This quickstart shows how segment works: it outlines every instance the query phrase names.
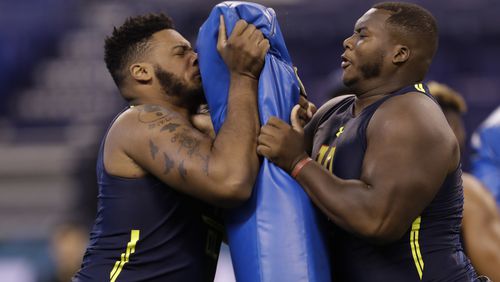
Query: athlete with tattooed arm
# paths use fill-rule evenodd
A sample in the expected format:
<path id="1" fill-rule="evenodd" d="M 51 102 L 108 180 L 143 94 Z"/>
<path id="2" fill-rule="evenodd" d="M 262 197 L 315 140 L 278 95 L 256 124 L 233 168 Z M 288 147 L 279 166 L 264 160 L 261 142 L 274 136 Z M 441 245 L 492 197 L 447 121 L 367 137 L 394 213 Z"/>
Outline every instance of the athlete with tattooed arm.
<path id="1" fill-rule="evenodd" d="M 209 129 L 200 127 L 198 121 L 204 119 L 196 114 L 204 100 L 197 56 L 189 42 L 174 29 L 170 18 L 162 14 L 131 17 L 105 41 L 105 59 L 107 67 L 120 91 L 129 104 L 113 121 L 101 145 L 97 167 L 99 190 L 98 213 L 81 269 L 72 280 L 77 281 L 196 281 L 213 281 L 220 237 L 212 227 L 218 225 L 206 212 L 206 203 L 222 207 L 231 207 L 243 202 L 250 196 L 259 166 L 256 143 L 259 126 L 257 100 L 258 80 L 269 44 L 260 31 L 244 21 L 239 21 L 228 39 L 222 17 L 217 48 L 229 71 L 231 79 L 226 121 L 216 136 L 209 134 Z"/>

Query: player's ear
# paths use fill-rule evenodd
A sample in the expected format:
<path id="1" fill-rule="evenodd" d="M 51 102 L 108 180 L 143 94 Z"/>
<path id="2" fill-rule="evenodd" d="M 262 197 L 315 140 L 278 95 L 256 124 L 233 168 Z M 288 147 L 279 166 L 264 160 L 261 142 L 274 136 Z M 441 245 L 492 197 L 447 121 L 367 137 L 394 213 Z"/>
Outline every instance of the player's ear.
<path id="1" fill-rule="evenodd" d="M 409 47 L 407 46 L 398 44 L 398 45 L 395 46 L 393 54 L 392 62 L 395 64 L 400 64 L 405 62 L 409 60 L 411 52 Z"/>
<path id="2" fill-rule="evenodd" d="M 136 81 L 140 83 L 147 83 L 151 81 L 153 79 L 154 69 L 151 64 L 147 63 L 133 63 L 129 68 L 129 72 L 132 78 Z"/>

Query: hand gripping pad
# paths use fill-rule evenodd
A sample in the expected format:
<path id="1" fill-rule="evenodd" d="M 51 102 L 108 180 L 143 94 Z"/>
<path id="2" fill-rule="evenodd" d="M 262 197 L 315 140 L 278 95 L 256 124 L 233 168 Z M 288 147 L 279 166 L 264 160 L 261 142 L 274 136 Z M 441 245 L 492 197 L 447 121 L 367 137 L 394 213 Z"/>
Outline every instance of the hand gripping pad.
<path id="1" fill-rule="evenodd" d="M 271 281 L 330 281 L 329 261 L 325 235 L 322 231 L 322 218 L 298 183 L 286 173 L 266 159 L 261 166 L 251 198 L 240 207 L 227 212 L 226 223 L 232 259 L 237 281 L 242 282 Z M 229 87 L 229 74 L 225 64 L 216 49 L 220 14 L 224 16 L 228 38 L 239 19 L 243 19 L 259 28 L 270 43 L 270 49 L 265 58 L 265 64 L 259 80 L 258 97 L 260 124 L 265 124 L 270 116 L 276 116 L 288 122 L 292 106 L 297 103 L 300 89 L 293 67 L 280 30 L 274 10 L 253 3 L 241 2 L 224 2 L 215 6 L 207 20 L 200 29 L 197 43 L 199 62 L 205 94 L 208 102 L 214 127 L 217 133 L 224 121 Z"/>

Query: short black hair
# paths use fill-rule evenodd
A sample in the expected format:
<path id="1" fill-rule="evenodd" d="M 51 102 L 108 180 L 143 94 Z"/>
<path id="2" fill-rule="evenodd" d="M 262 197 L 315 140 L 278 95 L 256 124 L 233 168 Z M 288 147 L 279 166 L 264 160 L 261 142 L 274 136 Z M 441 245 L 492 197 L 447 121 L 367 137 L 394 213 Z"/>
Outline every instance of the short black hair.
<path id="1" fill-rule="evenodd" d="M 174 27 L 172 19 L 163 13 L 158 14 L 150 14 L 131 17 L 127 18 L 125 22 L 118 28 L 114 27 L 112 35 L 106 38 L 104 47 L 105 51 L 104 58 L 107 68 L 119 88 L 126 76 L 126 70 L 130 64 L 136 60 L 147 51 L 150 39 L 153 34 L 164 29 L 173 29 Z"/>
<path id="2" fill-rule="evenodd" d="M 438 30 L 436 20 L 430 12 L 421 6 L 415 4 L 402 2 L 382 2 L 372 6 L 372 8 L 385 10 L 390 12 L 392 15 L 385 21 L 392 26 L 397 31 L 401 32 L 403 36 L 409 36 L 423 42 L 428 45 L 429 54 L 432 58 L 437 48 L 438 42 Z"/>

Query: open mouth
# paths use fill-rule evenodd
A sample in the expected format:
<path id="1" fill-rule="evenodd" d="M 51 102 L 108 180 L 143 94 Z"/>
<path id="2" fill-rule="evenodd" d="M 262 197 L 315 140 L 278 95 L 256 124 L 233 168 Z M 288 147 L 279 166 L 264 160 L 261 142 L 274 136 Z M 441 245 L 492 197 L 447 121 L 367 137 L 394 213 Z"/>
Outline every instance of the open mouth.
<path id="1" fill-rule="evenodd" d="M 345 69 L 351 65 L 351 63 L 347 61 L 343 61 L 341 64 L 341 66 L 344 70 Z"/>
<path id="2" fill-rule="evenodd" d="M 344 69 L 345 69 L 351 65 L 351 63 L 349 59 L 344 55 L 342 55 L 341 58 L 342 59 L 341 63 L 341 67 Z"/>

